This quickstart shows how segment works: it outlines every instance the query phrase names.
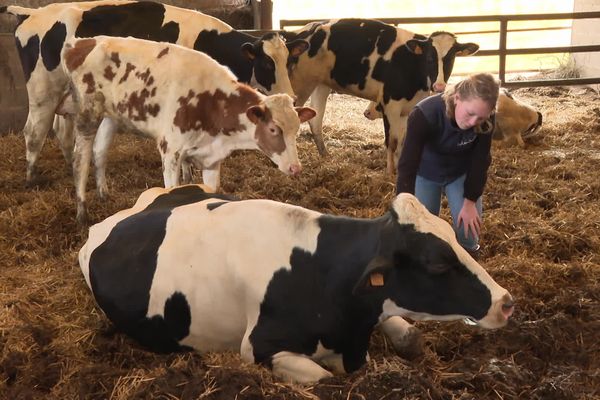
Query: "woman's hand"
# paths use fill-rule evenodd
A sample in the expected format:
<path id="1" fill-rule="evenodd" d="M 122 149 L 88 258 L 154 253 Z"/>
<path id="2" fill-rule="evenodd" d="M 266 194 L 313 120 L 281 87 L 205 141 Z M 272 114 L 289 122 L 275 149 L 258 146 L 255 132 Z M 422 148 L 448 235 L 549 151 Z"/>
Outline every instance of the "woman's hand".
<path id="1" fill-rule="evenodd" d="M 470 200 L 465 198 L 463 204 L 463 206 L 458 216 L 457 224 L 459 227 L 462 222 L 464 231 L 465 237 L 469 238 L 469 233 L 471 232 L 474 238 L 479 237 L 482 224 L 482 221 L 476 207 L 476 203 Z"/>

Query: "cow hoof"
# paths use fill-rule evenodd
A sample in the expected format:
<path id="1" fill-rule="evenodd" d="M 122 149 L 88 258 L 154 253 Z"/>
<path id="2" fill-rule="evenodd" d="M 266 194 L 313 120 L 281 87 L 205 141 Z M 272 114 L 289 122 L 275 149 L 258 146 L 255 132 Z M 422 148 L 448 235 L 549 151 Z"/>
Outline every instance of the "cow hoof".
<path id="1" fill-rule="evenodd" d="M 46 185 L 50 182 L 45 178 L 38 174 L 36 174 L 31 177 L 27 179 L 25 183 L 25 187 L 28 189 L 32 189 L 41 187 Z"/>
<path id="2" fill-rule="evenodd" d="M 417 327 L 411 326 L 408 330 L 405 335 L 398 338 L 391 339 L 392 344 L 397 354 L 402 358 L 409 360 L 413 360 L 423 355 L 423 341 L 421 332 Z"/>
<path id="3" fill-rule="evenodd" d="M 77 214 L 76 218 L 77 222 L 80 227 L 86 227 L 88 224 L 88 215 L 86 207 L 78 205 L 77 210 Z"/>
<path id="4" fill-rule="evenodd" d="M 103 200 L 101 201 L 105 201 L 108 199 L 109 195 L 108 189 L 105 187 L 103 188 L 98 188 L 98 191 L 97 191 L 99 199 Z"/>

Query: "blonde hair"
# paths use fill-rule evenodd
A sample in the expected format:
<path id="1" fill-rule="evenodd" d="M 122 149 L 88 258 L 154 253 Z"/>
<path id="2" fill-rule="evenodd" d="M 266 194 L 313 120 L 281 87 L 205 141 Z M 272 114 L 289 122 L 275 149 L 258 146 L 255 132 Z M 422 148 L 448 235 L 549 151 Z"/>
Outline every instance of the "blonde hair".
<path id="1" fill-rule="evenodd" d="M 442 96 L 445 102 L 447 116 L 451 119 L 455 119 L 455 95 L 457 95 L 463 100 L 467 100 L 475 98 L 480 99 L 489 105 L 492 110 L 496 110 L 496 105 L 499 93 L 499 83 L 491 74 L 485 73 L 479 73 L 468 77 L 454 85 L 448 85 Z M 490 114 L 490 117 L 474 128 L 476 133 L 490 133 L 494 127 Z"/>

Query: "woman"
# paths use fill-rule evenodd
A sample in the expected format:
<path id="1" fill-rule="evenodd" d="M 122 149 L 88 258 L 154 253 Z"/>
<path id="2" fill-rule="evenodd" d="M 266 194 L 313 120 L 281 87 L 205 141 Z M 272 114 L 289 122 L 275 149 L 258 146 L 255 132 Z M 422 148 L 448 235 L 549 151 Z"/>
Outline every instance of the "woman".
<path id="1" fill-rule="evenodd" d="M 479 252 L 479 239 L 482 223 L 482 195 L 487 178 L 487 171 L 492 159 L 490 153 L 495 110 L 499 89 L 498 82 L 489 74 L 483 73 L 472 75 L 453 86 L 448 86 L 444 93 L 428 97 L 417 104 L 408 117 L 407 132 L 398 165 L 397 193 L 406 192 L 412 193 L 435 215 L 439 215 L 442 191 L 446 194 L 458 241 L 476 259 Z"/>

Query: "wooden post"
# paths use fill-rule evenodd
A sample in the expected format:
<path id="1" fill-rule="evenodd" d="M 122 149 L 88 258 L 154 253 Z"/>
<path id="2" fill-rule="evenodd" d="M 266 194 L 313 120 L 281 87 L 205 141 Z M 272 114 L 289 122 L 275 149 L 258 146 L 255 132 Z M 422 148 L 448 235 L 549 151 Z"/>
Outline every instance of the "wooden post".
<path id="1" fill-rule="evenodd" d="M 260 25 L 261 23 L 260 29 L 265 30 L 269 30 L 273 29 L 272 17 L 273 7 L 272 0 L 260 0 Z"/>

